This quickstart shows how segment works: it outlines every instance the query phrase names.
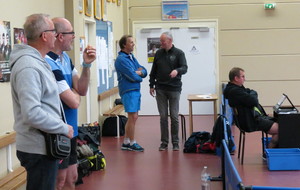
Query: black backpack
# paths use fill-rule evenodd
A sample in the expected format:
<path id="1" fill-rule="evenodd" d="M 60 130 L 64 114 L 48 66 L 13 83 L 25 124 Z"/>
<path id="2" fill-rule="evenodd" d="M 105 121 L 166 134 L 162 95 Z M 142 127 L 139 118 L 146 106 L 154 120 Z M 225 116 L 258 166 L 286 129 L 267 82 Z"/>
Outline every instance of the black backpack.
<path id="1" fill-rule="evenodd" d="M 220 147 L 222 143 L 222 141 L 224 138 L 227 143 L 229 151 L 232 152 L 235 148 L 234 140 L 233 140 L 231 132 L 231 128 L 226 116 L 220 114 L 214 124 L 213 130 L 210 141 L 216 143 L 216 147 Z"/>
<path id="2" fill-rule="evenodd" d="M 202 145 L 210 139 L 210 133 L 205 131 L 201 132 L 193 132 L 189 138 L 187 140 L 184 145 L 183 153 L 196 153 L 197 151 L 197 145 Z"/>
<path id="3" fill-rule="evenodd" d="M 117 117 L 109 117 L 104 120 L 104 122 L 102 132 L 102 136 L 117 136 Z M 119 117 L 120 135 L 120 136 L 124 136 L 125 132 L 125 126 L 128 119 L 126 116 L 121 115 L 117 116 Z"/>

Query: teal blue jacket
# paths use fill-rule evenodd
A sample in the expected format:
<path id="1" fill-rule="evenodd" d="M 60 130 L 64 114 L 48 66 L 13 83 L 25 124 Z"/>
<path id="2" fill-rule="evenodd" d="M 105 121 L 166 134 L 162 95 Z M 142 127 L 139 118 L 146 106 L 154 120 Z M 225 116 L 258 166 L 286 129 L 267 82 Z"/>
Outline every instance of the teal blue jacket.
<path id="1" fill-rule="evenodd" d="M 122 95 L 127 92 L 130 91 L 136 90 L 140 90 L 140 82 L 141 84 L 143 77 L 144 79 L 147 75 L 147 71 L 144 67 L 140 65 L 132 53 L 128 54 L 124 52 L 120 51 L 117 58 L 115 62 L 115 68 L 117 72 L 118 82 L 119 91 L 120 95 Z M 136 73 L 136 71 L 140 68 L 143 75 L 141 76 Z"/>

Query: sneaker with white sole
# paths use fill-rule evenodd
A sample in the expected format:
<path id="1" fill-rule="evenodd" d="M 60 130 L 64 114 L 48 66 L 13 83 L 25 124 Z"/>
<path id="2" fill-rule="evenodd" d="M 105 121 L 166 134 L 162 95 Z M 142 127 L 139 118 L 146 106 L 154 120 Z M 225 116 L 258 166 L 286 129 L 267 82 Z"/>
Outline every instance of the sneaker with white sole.
<path id="1" fill-rule="evenodd" d="M 130 149 L 130 150 L 134 151 L 143 152 L 144 151 L 144 147 L 143 149 L 139 144 L 135 143 L 129 147 Z"/>
<path id="2" fill-rule="evenodd" d="M 130 150 L 130 143 L 126 144 L 123 143 L 121 147 L 121 150 Z"/>

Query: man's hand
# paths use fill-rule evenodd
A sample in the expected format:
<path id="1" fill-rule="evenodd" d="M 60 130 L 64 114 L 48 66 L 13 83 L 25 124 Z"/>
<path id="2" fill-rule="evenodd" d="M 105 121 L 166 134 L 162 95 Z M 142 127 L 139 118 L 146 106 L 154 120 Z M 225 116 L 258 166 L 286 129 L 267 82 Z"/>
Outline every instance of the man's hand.
<path id="1" fill-rule="evenodd" d="M 83 55 L 84 63 L 89 64 L 91 64 L 96 58 L 96 49 L 93 47 L 89 45 L 85 48 L 85 49 L 83 53 Z"/>
<path id="2" fill-rule="evenodd" d="M 71 139 L 72 137 L 73 139 L 74 131 L 72 126 L 67 124 L 68 126 L 68 133 L 67 137 Z"/>
<path id="3" fill-rule="evenodd" d="M 150 88 L 150 95 L 153 97 L 155 97 L 155 89 L 154 88 Z"/>
<path id="4" fill-rule="evenodd" d="M 177 76 L 178 72 L 177 70 L 173 70 L 170 74 L 169 76 L 172 78 L 175 78 Z"/>
<path id="5" fill-rule="evenodd" d="M 143 68 L 141 67 L 139 67 L 137 71 L 135 71 L 137 75 L 142 76 L 144 74 L 142 72 Z"/>

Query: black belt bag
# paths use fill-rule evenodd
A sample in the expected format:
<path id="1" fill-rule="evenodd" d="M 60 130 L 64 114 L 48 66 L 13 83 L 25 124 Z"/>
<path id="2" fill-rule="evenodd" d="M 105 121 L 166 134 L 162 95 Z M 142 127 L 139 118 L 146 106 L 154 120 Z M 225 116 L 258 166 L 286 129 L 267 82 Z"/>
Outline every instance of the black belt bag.
<path id="1" fill-rule="evenodd" d="M 57 159 L 63 159 L 67 158 L 70 154 L 71 150 L 71 139 L 66 136 L 62 134 L 53 134 L 47 133 L 42 131 L 43 136 L 44 135 L 46 143 L 47 154 L 50 158 Z M 62 103 L 60 106 L 61 110 L 62 118 L 65 123 L 66 121 L 64 111 L 62 108 Z"/>
<path id="2" fill-rule="evenodd" d="M 45 138 L 46 142 L 47 155 L 52 158 L 55 159 L 63 159 L 67 158 L 70 154 L 71 150 L 71 139 L 64 135 L 60 134 L 54 134 L 44 133 Z"/>

